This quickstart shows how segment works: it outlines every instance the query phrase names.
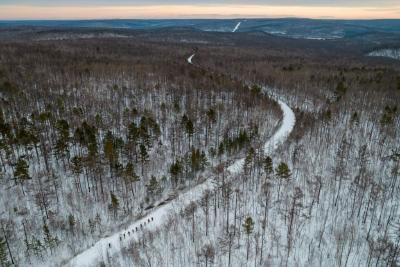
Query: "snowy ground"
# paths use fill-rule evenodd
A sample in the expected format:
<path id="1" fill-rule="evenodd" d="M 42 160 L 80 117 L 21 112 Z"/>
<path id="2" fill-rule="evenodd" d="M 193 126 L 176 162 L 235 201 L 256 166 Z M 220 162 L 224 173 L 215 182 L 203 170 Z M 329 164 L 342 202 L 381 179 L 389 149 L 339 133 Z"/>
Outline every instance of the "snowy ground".
<path id="1" fill-rule="evenodd" d="M 137 232 L 144 230 L 149 231 L 154 230 L 162 226 L 167 221 L 169 214 L 176 212 L 188 205 L 193 201 L 199 200 L 205 191 L 213 189 L 215 183 L 212 179 L 208 179 L 203 183 L 196 186 L 190 190 L 180 195 L 175 199 L 168 203 L 155 209 L 145 217 L 133 223 L 128 227 L 108 237 L 101 239 L 90 248 L 82 252 L 72 259 L 66 266 L 98 266 L 108 255 L 112 255 L 120 251 L 122 247 L 127 246 L 131 241 L 135 240 L 138 236 Z M 294 113 L 287 104 L 279 100 L 277 100 L 283 113 L 283 117 L 282 122 L 279 128 L 274 134 L 264 145 L 264 153 L 269 154 L 285 141 L 293 129 L 296 121 Z M 241 172 L 244 164 L 244 157 L 237 160 L 227 168 L 231 174 L 236 174 Z M 192 60 L 195 54 L 192 54 L 187 60 L 189 64 L 193 64 Z"/>
<path id="2" fill-rule="evenodd" d="M 386 57 L 398 60 L 400 60 L 400 49 L 383 49 L 381 50 L 377 50 L 369 53 L 368 56 L 379 57 Z"/>

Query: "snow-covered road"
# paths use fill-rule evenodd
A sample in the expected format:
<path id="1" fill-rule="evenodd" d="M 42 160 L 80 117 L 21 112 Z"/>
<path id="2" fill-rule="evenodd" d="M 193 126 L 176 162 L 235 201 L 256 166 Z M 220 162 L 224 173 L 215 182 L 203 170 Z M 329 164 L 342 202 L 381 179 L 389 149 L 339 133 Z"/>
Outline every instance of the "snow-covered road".
<path id="1" fill-rule="evenodd" d="M 233 28 L 232 32 L 236 32 L 239 28 L 241 24 L 241 22 L 238 22 L 234 29 Z"/>
<path id="2" fill-rule="evenodd" d="M 283 113 L 283 117 L 281 125 L 271 138 L 268 139 L 264 145 L 264 154 L 269 155 L 281 144 L 286 140 L 292 131 L 296 122 L 295 115 L 291 108 L 287 104 L 280 100 L 277 101 Z M 227 168 L 230 173 L 237 173 L 241 171 L 243 167 L 245 159 L 242 158 L 237 160 Z"/>
<path id="3" fill-rule="evenodd" d="M 193 64 L 192 61 L 192 60 L 195 55 L 196 54 L 192 54 L 187 60 L 187 61 L 189 64 Z"/>
<path id="4" fill-rule="evenodd" d="M 169 214 L 178 212 L 193 201 L 198 201 L 206 190 L 211 190 L 215 188 L 216 184 L 214 180 L 208 178 L 205 182 L 194 187 L 188 191 L 180 195 L 175 199 L 168 203 L 155 209 L 145 217 L 133 223 L 128 227 L 108 237 L 102 238 L 90 248 L 77 255 L 68 262 L 65 266 L 99 266 L 99 263 L 107 258 L 107 255 L 113 255 L 119 252 L 121 248 L 128 245 L 130 241 L 136 240 L 139 236 L 138 232 L 145 230 L 148 231 L 154 230 L 160 227 L 167 221 Z M 280 126 L 270 139 L 268 139 L 264 145 L 264 154 L 270 154 L 281 144 L 288 138 L 294 127 L 296 119 L 294 113 L 287 104 L 279 100 L 277 100 L 283 113 L 283 118 Z M 232 174 L 236 174 L 241 172 L 244 164 L 244 157 L 235 161 L 228 167 L 228 171 Z M 188 63 L 193 64 L 192 59 L 195 53 L 187 59 Z"/>

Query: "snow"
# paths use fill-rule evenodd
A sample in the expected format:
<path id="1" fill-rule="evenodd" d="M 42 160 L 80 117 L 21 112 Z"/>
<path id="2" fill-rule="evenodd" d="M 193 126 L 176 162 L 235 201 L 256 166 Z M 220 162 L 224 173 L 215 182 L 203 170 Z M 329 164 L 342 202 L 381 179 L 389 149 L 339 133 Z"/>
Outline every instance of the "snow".
<path id="1" fill-rule="evenodd" d="M 378 50 L 370 52 L 368 55 L 368 56 L 375 57 L 385 57 L 394 59 L 399 60 L 400 60 L 400 49 L 381 49 L 383 50 Z"/>
<path id="2" fill-rule="evenodd" d="M 238 22 L 234 29 L 233 28 L 232 32 L 236 32 L 239 28 L 241 24 L 241 22 Z"/>
<path id="3" fill-rule="evenodd" d="M 170 202 L 153 210 L 143 218 L 133 223 L 128 227 L 108 237 L 102 238 L 90 248 L 77 255 L 68 262 L 65 266 L 98 266 L 100 261 L 108 255 L 113 255 L 120 251 L 122 247 L 137 239 L 140 232 L 144 230 L 149 231 L 157 229 L 165 223 L 168 219 L 169 214 L 178 212 L 192 202 L 200 199 L 206 190 L 212 190 L 216 183 L 211 179 L 207 179 L 205 182 L 194 187 L 188 191 L 180 195 Z M 295 124 L 295 115 L 288 105 L 278 99 L 277 101 L 283 111 L 283 120 L 278 130 L 273 135 L 264 145 L 264 154 L 271 153 L 281 144 L 285 141 L 293 129 Z M 231 174 L 237 174 L 241 172 L 244 164 L 244 157 L 237 160 L 227 168 Z M 192 59 L 195 54 L 192 54 L 187 60 L 189 64 L 193 64 Z"/>
<path id="4" fill-rule="evenodd" d="M 294 113 L 288 105 L 280 100 L 277 100 L 283 113 L 283 118 L 282 123 L 280 127 L 268 141 L 264 145 L 264 155 L 268 155 L 274 151 L 281 144 L 286 140 L 292 131 L 294 127 L 296 121 Z M 233 174 L 241 171 L 243 167 L 245 161 L 244 157 L 235 161 L 232 165 L 228 167 L 228 171 Z"/>
<path id="5" fill-rule="evenodd" d="M 282 124 L 280 127 L 269 140 L 265 143 L 264 148 L 264 152 L 266 155 L 271 153 L 281 144 L 286 140 L 292 131 L 294 127 L 296 120 L 294 112 L 292 110 L 287 104 L 280 100 L 277 100 L 278 103 L 283 113 L 283 119 Z"/>
<path id="6" fill-rule="evenodd" d="M 195 55 L 196 54 L 192 54 L 187 60 L 187 61 L 189 64 L 193 64 L 192 61 L 192 60 Z"/>

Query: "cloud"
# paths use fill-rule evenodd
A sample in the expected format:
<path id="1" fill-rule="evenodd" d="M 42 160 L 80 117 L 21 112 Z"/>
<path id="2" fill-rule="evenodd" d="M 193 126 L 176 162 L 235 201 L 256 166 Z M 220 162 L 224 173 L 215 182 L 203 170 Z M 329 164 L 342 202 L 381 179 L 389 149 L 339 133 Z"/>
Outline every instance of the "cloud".
<path id="1" fill-rule="evenodd" d="M 54 6 L 94 6 L 117 5 L 123 6 L 146 5 L 192 5 L 196 4 L 235 5 L 253 5 L 276 6 L 323 6 L 346 7 L 382 7 L 384 6 L 389 7 L 398 5 L 399 1 L 397 0 L 246 0 L 248 1 L 240 0 L 219 0 L 215 1 L 211 0 L 163 0 L 117 0 L 113 1 L 105 0 L 32 0 L 1 0 L 0 5 L 15 5 Z"/>
<path id="2" fill-rule="evenodd" d="M 244 5 L 232 4 L 197 4 L 163 5 L 138 5 L 116 6 L 33 6 L 26 5 L 24 6 L 17 5 L 5 6 L 0 7 L 0 19 L 77 19 L 118 18 L 196 18 L 201 17 L 205 18 L 226 17 L 281 17 L 285 14 L 285 16 L 298 17 L 321 18 L 326 17 L 348 19 L 385 18 L 394 18 L 398 17 L 398 7 L 389 9 L 385 7 L 381 8 L 337 7 L 311 6 Z"/>

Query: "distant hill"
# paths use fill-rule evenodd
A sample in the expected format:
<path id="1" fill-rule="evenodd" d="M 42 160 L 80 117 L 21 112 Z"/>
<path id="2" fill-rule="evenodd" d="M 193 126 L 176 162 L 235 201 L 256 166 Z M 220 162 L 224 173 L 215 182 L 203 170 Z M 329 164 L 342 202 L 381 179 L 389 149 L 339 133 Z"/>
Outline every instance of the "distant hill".
<path id="1" fill-rule="evenodd" d="M 171 27 L 189 27 L 200 30 L 205 31 L 230 32 L 234 29 L 238 22 L 242 22 L 237 30 L 239 32 L 263 32 L 280 36 L 286 36 L 295 38 L 316 39 L 322 40 L 329 39 L 336 39 L 346 37 L 351 37 L 374 33 L 400 34 L 400 20 L 323 20 L 296 18 L 283 18 L 281 19 L 176 19 L 154 20 L 121 19 L 109 20 L 35 20 L 13 21 L 0 21 L 0 26 L 32 26 L 55 27 L 79 27 L 102 28 L 153 29 Z"/>

